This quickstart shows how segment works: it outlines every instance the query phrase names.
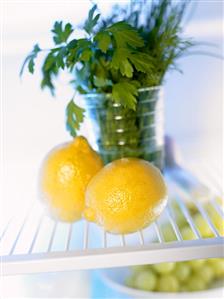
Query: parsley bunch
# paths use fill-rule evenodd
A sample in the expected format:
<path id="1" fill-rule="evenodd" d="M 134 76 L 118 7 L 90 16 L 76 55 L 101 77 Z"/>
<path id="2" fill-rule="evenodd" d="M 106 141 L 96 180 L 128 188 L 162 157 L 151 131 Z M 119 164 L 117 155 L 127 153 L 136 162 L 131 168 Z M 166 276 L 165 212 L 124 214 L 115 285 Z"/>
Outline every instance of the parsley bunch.
<path id="1" fill-rule="evenodd" d="M 186 7 L 187 2 L 183 0 L 177 4 L 173 5 L 170 0 L 151 1 L 151 5 L 132 1 L 131 10 L 115 11 L 111 18 L 103 21 L 97 11 L 97 5 L 93 6 L 83 27 L 85 34 L 83 38 L 76 39 L 71 37 L 74 29 L 71 23 L 55 22 L 52 30 L 54 47 L 48 50 L 42 66 L 42 73 L 41 88 L 49 88 L 54 95 L 55 87 L 55 79 L 61 70 L 66 70 L 74 76 L 72 83 L 77 91 L 82 94 L 93 93 L 110 93 L 113 101 L 119 103 L 127 109 L 135 111 L 138 99 L 138 88 L 143 87 L 148 87 L 162 84 L 165 75 L 168 69 L 176 66 L 175 62 L 193 43 L 180 37 L 181 29 L 181 23 Z M 75 104 L 73 98 L 68 104 L 66 109 L 67 115 L 67 127 L 74 137 L 84 117 L 84 109 Z M 30 73 L 34 73 L 35 59 L 42 50 L 37 43 L 25 60 L 21 70 L 21 75 L 26 65 Z M 141 24 L 141 19 L 145 20 Z M 119 19 L 122 14 L 123 18 Z"/>

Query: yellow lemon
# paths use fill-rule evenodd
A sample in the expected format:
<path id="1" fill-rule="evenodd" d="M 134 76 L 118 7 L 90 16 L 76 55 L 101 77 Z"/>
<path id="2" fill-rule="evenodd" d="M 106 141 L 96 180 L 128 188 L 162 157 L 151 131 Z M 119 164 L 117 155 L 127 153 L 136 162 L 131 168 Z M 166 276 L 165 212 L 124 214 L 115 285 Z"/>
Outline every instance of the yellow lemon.
<path id="1" fill-rule="evenodd" d="M 165 183 L 159 170 L 147 161 L 134 158 L 125 158 L 114 161 L 103 168 L 92 178 L 86 190 L 86 208 L 84 211 L 84 216 L 87 220 L 95 222 L 104 227 L 105 230 L 114 233 L 128 233 L 136 231 L 147 226 L 159 216 L 163 210 L 167 201 L 167 191 Z"/>
<path id="2" fill-rule="evenodd" d="M 42 166 L 40 176 L 40 186 L 43 200 L 47 204 L 52 215 L 61 220 L 66 221 L 74 221 L 81 218 L 84 207 L 85 196 L 84 196 L 86 187 L 90 180 L 103 166 L 102 160 L 99 156 L 89 145 L 86 139 L 80 136 L 75 138 L 73 141 L 63 144 L 53 149 L 46 158 Z"/>

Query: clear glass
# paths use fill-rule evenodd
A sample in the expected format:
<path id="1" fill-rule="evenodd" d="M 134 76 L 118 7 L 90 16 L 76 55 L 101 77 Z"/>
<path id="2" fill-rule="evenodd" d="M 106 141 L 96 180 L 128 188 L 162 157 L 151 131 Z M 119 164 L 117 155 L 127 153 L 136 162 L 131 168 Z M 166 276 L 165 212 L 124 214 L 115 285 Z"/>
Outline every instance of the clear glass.
<path id="1" fill-rule="evenodd" d="M 164 122 L 163 99 L 163 90 L 161 86 L 156 87 L 140 89 L 137 101 L 137 106 L 136 111 L 125 108 L 120 104 L 113 101 L 110 94 L 88 94 L 84 96 L 85 104 L 89 125 L 88 129 L 92 136 L 92 144 L 101 155 L 105 163 L 124 157 L 136 157 L 145 159 L 153 163 L 162 170 L 164 163 L 164 131 L 163 126 Z"/>

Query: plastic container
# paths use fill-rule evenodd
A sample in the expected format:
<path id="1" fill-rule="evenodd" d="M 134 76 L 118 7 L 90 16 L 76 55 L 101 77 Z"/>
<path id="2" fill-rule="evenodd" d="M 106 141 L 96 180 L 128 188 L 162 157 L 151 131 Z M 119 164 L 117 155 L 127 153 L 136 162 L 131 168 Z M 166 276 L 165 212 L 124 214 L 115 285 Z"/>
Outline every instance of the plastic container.
<path id="1" fill-rule="evenodd" d="M 207 290 L 195 292 L 164 293 L 158 292 L 147 292 L 127 287 L 124 283 L 125 279 L 129 273 L 130 269 L 126 267 L 124 268 L 120 268 L 106 269 L 94 272 L 93 279 L 92 298 L 108 298 L 106 299 L 115 298 L 124 299 L 151 298 L 165 299 L 169 298 L 184 299 L 188 299 L 223 298 L 224 288 L 221 281 L 217 282 L 212 288 Z"/>

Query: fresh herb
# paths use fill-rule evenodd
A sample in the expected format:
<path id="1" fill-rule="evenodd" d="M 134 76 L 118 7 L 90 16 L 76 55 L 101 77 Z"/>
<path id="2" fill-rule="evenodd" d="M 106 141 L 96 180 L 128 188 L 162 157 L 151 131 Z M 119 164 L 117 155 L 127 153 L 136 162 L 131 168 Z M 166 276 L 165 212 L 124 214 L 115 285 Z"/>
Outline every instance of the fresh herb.
<path id="1" fill-rule="evenodd" d="M 72 136 L 75 137 L 76 135 L 76 131 L 80 129 L 80 125 L 83 121 L 84 115 L 85 110 L 78 106 L 74 103 L 73 98 L 68 104 L 66 110 L 67 119 L 66 124 L 67 128 Z"/>
<path id="2" fill-rule="evenodd" d="M 38 54 L 41 50 L 38 44 L 36 44 L 35 46 L 34 44 L 33 50 L 31 52 L 26 58 L 22 66 L 20 73 L 21 76 L 23 72 L 26 65 L 27 63 L 28 67 L 29 72 L 33 74 L 34 72 L 34 70 L 35 62 L 34 62 L 37 57 Z"/>
<path id="3" fill-rule="evenodd" d="M 162 84 L 165 75 L 168 70 L 173 68 L 177 69 L 176 60 L 184 54 L 192 45 L 191 41 L 181 37 L 181 24 L 188 2 L 184 0 L 174 4 L 169 0 L 159 0 L 148 3 L 131 1 L 130 9 L 115 9 L 111 17 L 101 22 L 96 5 L 93 6 L 83 27 L 85 33 L 83 38 L 76 39 L 71 36 L 75 28 L 69 23 L 55 22 L 52 30 L 55 47 L 48 50 L 42 66 L 42 76 L 41 87 L 50 89 L 53 95 L 55 90 L 54 81 L 60 70 L 66 70 L 74 76 L 72 83 L 77 91 L 82 94 L 93 93 L 111 93 L 111 99 L 126 108 L 135 111 L 138 100 L 138 88 L 155 86 Z M 74 137 L 84 118 L 84 110 L 76 105 L 72 99 L 67 106 L 67 128 Z M 21 75 L 26 64 L 30 72 L 34 73 L 35 60 L 41 50 L 39 46 L 35 45 L 31 53 L 27 56 L 22 67 Z"/>
<path id="4" fill-rule="evenodd" d="M 52 31 L 54 34 L 53 39 L 55 44 L 57 45 L 62 43 L 66 43 L 69 37 L 73 31 L 72 25 L 69 23 L 67 23 L 63 30 L 63 26 L 62 21 L 60 22 L 55 22 L 54 27 L 52 30 Z"/>
<path id="5" fill-rule="evenodd" d="M 120 82 L 115 84 L 114 85 L 112 91 L 112 96 L 115 102 L 117 102 L 121 104 L 125 107 L 135 110 L 136 108 L 136 97 L 138 94 L 137 88 L 133 83 L 129 82 Z"/>
<path id="6" fill-rule="evenodd" d="M 93 29 L 96 25 L 100 17 L 100 14 L 98 14 L 95 16 L 94 17 L 95 13 L 96 9 L 97 11 L 97 7 L 95 4 L 89 12 L 88 17 L 88 18 L 84 25 L 84 27 L 85 31 L 89 34 L 91 34 Z"/>

